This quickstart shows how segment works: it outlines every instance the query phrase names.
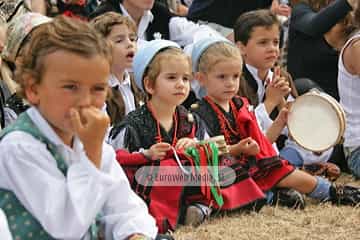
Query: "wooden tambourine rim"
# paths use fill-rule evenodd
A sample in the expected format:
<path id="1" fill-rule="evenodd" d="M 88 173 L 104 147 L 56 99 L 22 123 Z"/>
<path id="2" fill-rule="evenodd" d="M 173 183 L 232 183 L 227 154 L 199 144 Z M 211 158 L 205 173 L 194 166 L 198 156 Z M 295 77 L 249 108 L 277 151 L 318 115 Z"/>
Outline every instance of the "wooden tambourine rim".
<path id="1" fill-rule="evenodd" d="M 339 120 L 340 120 L 340 127 L 341 127 L 340 132 L 340 136 L 342 139 L 345 131 L 346 125 L 346 117 L 345 112 L 340 104 L 331 96 L 326 94 L 326 95 L 323 94 L 322 96 L 328 99 L 339 112 L 341 116 Z M 341 138 L 340 141 L 342 140 Z"/>
<path id="2" fill-rule="evenodd" d="M 334 101 L 319 93 L 314 91 L 315 92 L 312 91 L 296 98 L 295 102 L 299 99 L 305 98 L 307 96 L 312 96 L 319 97 L 321 100 L 326 102 L 335 112 L 338 118 L 339 122 L 339 132 L 337 138 L 335 142 L 329 146 L 323 149 L 316 149 L 316 150 L 309 148 L 305 146 L 296 139 L 292 133 L 291 129 L 289 126 L 289 120 L 288 118 L 287 124 L 289 133 L 292 138 L 298 145 L 307 150 L 317 152 L 323 152 L 331 148 L 337 144 L 342 141 L 345 128 L 345 121 L 343 113 L 343 111 L 340 106 L 335 104 Z M 291 105 L 289 112 L 291 114 L 294 105 Z"/>

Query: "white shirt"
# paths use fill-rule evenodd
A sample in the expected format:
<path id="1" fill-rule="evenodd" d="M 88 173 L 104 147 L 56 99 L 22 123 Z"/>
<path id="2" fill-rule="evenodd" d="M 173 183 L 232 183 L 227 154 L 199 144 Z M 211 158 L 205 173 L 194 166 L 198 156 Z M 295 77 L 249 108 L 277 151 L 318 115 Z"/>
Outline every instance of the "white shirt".
<path id="1" fill-rule="evenodd" d="M 359 93 L 360 89 L 360 76 L 349 73 L 346 69 L 343 62 L 343 55 L 344 51 L 349 45 L 353 41 L 360 38 L 360 31 L 348 40 L 340 54 L 338 68 L 338 86 L 340 99 L 340 103 L 345 111 L 346 117 L 346 127 L 344 135 L 345 140 L 343 146 L 348 147 L 353 149 L 360 146 L 360 97 Z"/>
<path id="2" fill-rule="evenodd" d="M 37 127 L 56 147 L 68 166 L 67 177 L 65 177 L 57 167 L 56 162 L 44 144 L 25 132 L 18 131 L 10 133 L 4 137 L 0 143 L 0 188 L 11 190 L 25 207 L 41 224 L 50 235 L 57 239 L 80 239 L 87 231 L 98 213 L 102 213 L 101 221 L 105 224 L 105 235 L 106 239 L 122 240 L 135 233 L 141 233 L 155 238 L 157 231 L 154 219 L 148 214 L 148 210 L 145 204 L 131 189 L 128 181 L 122 169 L 115 159 L 115 153 L 111 147 L 104 143 L 103 148 L 101 170 L 97 169 L 89 160 L 79 139 L 75 137 L 72 149 L 64 143 L 34 106 L 26 111 Z M 86 235 L 84 239 L 89 239 Z"/>
<path id="3" fill-rule="evenodd" d="M 204 25 L 200 25 L 188 20 L 184 17 L 171 17 L 169 24 L 169 31 L 170 39 L 168 39 L 177 43 L 181 46 L 185 46 L 190 44 L 206 36 L 222 36 L 211 28 Z M 150 10 L 146 10 L 140 20 L 137 33 L 140 41 L 138 41 L 139 46 L 141 46 L 143 41 L 151 38 L 146 35 L 146 30 L 151 22 L 154 20 L 154 16 Z M 124 16 L 127 16 L 135 22 L 128 12 L 122 4 L 120 4 L 120 7 Z M 153 33 L 158 35 L 157 36 L 153 36 L 155 39 L 160 37 L 161 39 L 161 34 Z"/>
<path id="4" fill-rule="evenodd" d="M 249 71 L 252 75 L 256 81 L 258 87 L 257 94 L 259 100 L 259 104 L 255 109 L 255 114 L 257 118 L 262 131 L 266 132 L 273 122 L 266 110 L 265 105 L 263 101 L 265 96 L 266 90 L 266 84 L 264 84 L 263 80 L 260 79 L 258 75 L 258 70 L 254 67 L 248 64 L 246 64 L 247 67 Z M 267 80 L 268 78 L 270 83 L 271 82 L 273 77 L 273 73 L 269 68 L 267 75 Z M 290 94 L 287 99 L 287 103 L 295 100 L 293 96 Z M 282 134 L 288 135 L 288 132 L 286 127 L 282 130 Z"/>
<path id="5" fill-rule="evenodd" d="M 115 75 L 111 74 L 110 78 L 109 79 L 109 86 L 113 88 L 113 87 L 117 87 L 123 98 L 125 106 L 125 113 L 126 115 L 130 112 L 136 109 L 134 96 L 131 87 L 130 75 L 126 71 L 124 74 L 124 80 L 120 82 Z"/>
<path id="6" fill-rule="evenodd" d="M 0 239 L 3 240 L 12 240 L 12 237 L 10 232 L 9 229 L 6 217 L 2 210 L 0 208 Z"/>
<path id="7" fill-rule="evenodd" d="M 266 110 L 264 103 L 261 101 L 265 98 L 266 86 L 263 82 L 258 76 L 258 70 L 254 67 L 250 65 L 246 64 L 249 71 L 252 75 L 256 81 L 258 86 L 257 95 L 260 103 L 255 109 L 255 114 L 258 120 L 258 123 L 264 134 L 272 124 L 273 122 Z M 325 151 L 319 155 L 315 154 L 311 151 L 304 149 L 291 139 L 287 139 L 285 143 L 286 147 L 290 147 L 296 150 L 301 156 L 305 164 L 310 164 L 328 161 L 333 151 L 333 147 Z M 273 73 L 270 69 L 266 77 L 271 81 L 273 77 Z M 288 130 L 285 126 L 281 133 L 288 136 Z M 293 101 L 295 100 L 293 96 L 289 95 L 286 101 Z M 273 143 L 273 148 L 279 153 L 276 143 Z"/>
<path id="8" fill-rule="evenodd" d="M 264 88 L 266 87 L 263 81 L 259 78 L 258 74 L 258 70 L 254 67 L 248 64 L 245 65 L 255 80 L 257 84 L 258 88 L 257 91 L 257 95 L 259 100 L 259 104 L 255 108 L 255 114 L 259 125 L 262 131 L 265 133 L 272 124 L 273 122 L 266 110 L 265 105 L 263 101 L 265 94 L 266 89 Z M 267 74 L 267 78 L 272 79 L 273 73 L 270 69 Z"/>
<path id="9" fill-rule="evenodd" d="M 137 27 L 137 35 L 139 39 L 146 40 L 149 38 L 146 34 L 146 30 L 151 22 L 153 21 L 154 17 L 150 10 L 148 10 L 144 12 L 143 16 L 142 16 L 139 24 Z M 120 3 L 121 12 L 122 10 L 122 15 L 129 17 L 132 21 L 136 24 L 134 20 L 123 5 L 121 4 Z"/>

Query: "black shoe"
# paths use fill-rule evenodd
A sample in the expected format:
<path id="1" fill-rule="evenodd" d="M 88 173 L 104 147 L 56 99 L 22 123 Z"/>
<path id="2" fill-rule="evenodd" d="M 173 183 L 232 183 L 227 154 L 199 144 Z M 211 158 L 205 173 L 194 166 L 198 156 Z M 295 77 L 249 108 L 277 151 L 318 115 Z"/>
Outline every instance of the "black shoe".
<path id="1" fill-rule="evenodd" d="M 174 239 L 171 235 L 163 234 L 158 234 L 155 239 L 156 240 L 174 240 Z"/>
<path id="2" fill-rule="evenodd" d="M 359 204 L 360 202 L 360 190 L 359 188 L 347 185 L 341 186 L 342 185 L 337 186 L 333 185 L 330 188 L 329 192 L 330 196 L 330 201 L 334 204 L 342 205 L 355 206 Z"/>
<path id="3" fill-rule="evenodd" d="M 273 190 L 274 195 L 270 205 L 278 205 L 283 206 L 294 209 L 304 209 L 305 207 L 305 201 L 303 195 L 297 191 L 293 189 L 285 188 L 277 188 Z"/>

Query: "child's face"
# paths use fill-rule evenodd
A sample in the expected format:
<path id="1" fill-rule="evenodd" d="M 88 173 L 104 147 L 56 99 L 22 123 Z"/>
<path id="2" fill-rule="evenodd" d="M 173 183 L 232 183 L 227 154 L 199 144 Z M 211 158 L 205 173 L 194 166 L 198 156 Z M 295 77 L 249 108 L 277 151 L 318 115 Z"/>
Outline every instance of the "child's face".
<path id="1" fill-rule="evenodd" d="M 252 32 L 249 40 L 246 46 L 239 42 L 237 43 L 241 50 L 244 58 L 245 63 L 249 64 L 253 66 L 259 70 L 267 70 L 273 67 L 279 56 L 279 34 L 280 36 L 279 28 L 276 24 L 268 28 L 262 27 L 255 27 Z"/>
<path id="2" fill-rule="evenodd" d="M 222 106 L 226 106 L 231 99 L 237 94 L 239 87 L 240 78 L 242 70 L 242 63 L 240 59 L 234 59 L 229 58 L 223 60 L 211 67 L 210 71 L 206 73 L 199 73 L 198 77 L 200 84 L 204 86 L 207 91 L 207 95 L 211 98 L 217 103 Z"/>
<path id="3" fill-rule="evenodd" d="M 112 69 L 114 70 L 123 71 L 128 68 L 132 68 L 133 59 L 135 54 L 137 37 L 135 32 L 132 31 L 124 24 L 120 25 L 115 25 L 112 29 L 110 33 L 107 38 L 109 40 L 113 43 L 113 58 Z"/>
<path id="4" fill-rule="evenodd" d="M 146 78 L 144 83 L 146 91 L 151 95 L 151 100 L 158 100 L 168 104 L 172 106 L 176 106 L 181 104 L 187 97 L 189 93 L 190 89 L 191 71 L 191 66 L 189 62 L 185 56 L 177 56 L 167 59 L 162 59 L 160 65 L 160 72 L 153 86 L 152 86 Z"/>
<path id="5" fill-rule="evenodd" d="M 35 83 L 33 79 L 29 79 L 25 89 L 26 96 L 30 103 L 36 106 L 43 116 L 49 123 L 60 137 L 65 143 L 72 139 L 74 133 L 69 114 L 70 109 L 74 108 L 78 110 L 90 107 L 102 108 L 106 98 L 108 88 L 107 84 L 110 68 L 108 61 L 104 57 L 97 55 L 90 57 L 85 57 L 69 52 L 59 50 L 45 56 L 43 60 L 45 66 L 42 73 L 42 78 L 40 83 Z"/>

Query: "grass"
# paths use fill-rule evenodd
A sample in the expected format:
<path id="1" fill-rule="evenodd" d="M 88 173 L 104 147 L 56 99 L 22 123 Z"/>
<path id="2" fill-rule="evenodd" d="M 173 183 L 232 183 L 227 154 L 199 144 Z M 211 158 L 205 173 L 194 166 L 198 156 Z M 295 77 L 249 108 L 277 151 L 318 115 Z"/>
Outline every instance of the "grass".
<path id="1" fill-rule="evenodd" d="M 305 210 L 294 210 L 278 206 L 273 207 L 265 206 L 259 213 L 241 214 L 233 214 L 230 216 L 219 217 L 211 219 L 196 228 L 190 227 L 181 227 L 174 233 L 174 237 L 178 240 L 190 240 L 194 239 L 215 240 L 259 240 L 267 239 L 282 240 L 339 240 L 360 239 L 360 207 L 336 206 L 326 203 L 320 204 L 313 200 L 307 198 L 307 204 Z M 360 186 L 360 180 L 357 181 L 350 176 L 343 174 L 335 183 L 348 183 L 354 186 Z"/>

